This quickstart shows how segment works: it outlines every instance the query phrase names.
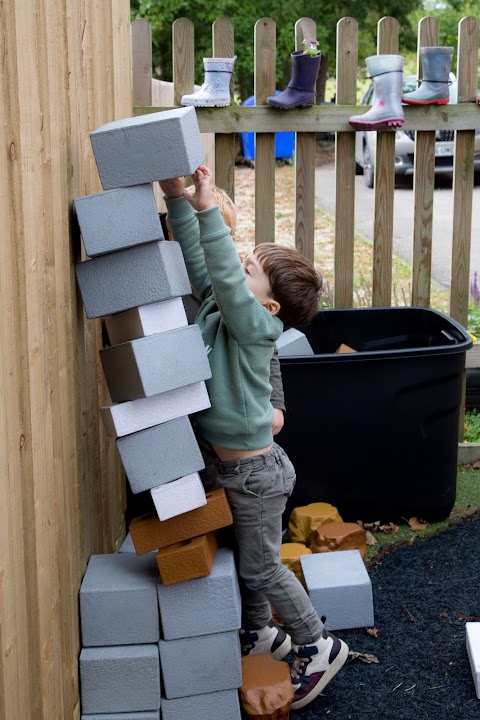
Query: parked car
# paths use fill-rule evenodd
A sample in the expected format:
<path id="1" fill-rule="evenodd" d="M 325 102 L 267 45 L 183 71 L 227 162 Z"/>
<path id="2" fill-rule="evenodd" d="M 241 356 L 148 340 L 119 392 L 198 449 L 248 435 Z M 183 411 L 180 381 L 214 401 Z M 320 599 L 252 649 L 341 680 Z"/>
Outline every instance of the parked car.
<path id="1" fill-rule="evenodd" d="M 366 187 L 373 188 L 377 132 L 373 131 L 357 131 L 356 136 L 356 145 L 355 149 L 357 168 L 360 174 L 362 170 Z M 395 135 L 395 175 L 400 176 L 413 175 L 414 167 L 414 148 L 415 130 L 396 130 Z M 435 174 L 453 174 L 454 138 L 454 130 L 436 130 L 435 159 Z M 476 177 L 480 176 L 480 128 L 475 133 L 475 148 L 474 169 Z M 405 76 L 404 81 L 403 94 L 417 90 L 417 80 L 415 76 Z M 450 94 L 450 103 L 457 103 L 457 85 L 455 76 L 451 73 L 449 90 Z M 374 87 L 372 82 L 360 102 L 364 105 L 372 105 Z"/>

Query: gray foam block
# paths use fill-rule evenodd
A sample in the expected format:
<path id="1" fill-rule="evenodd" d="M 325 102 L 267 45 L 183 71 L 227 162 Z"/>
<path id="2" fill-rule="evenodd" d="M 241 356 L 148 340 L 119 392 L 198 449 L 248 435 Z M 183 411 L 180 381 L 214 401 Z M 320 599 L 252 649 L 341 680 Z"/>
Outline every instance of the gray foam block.
<path id="1" fill-rule="evenodd" d="M 131 489 L 134 494 L 147 490 L 198 471 L 204 468 L 204 462 L 190 422 L 188 417 L 184 416 L 136 433 L 118 438 L 116 442 L 120 455 Z"/>
<path id="2" fill-rule="evenodd" d="M 240 687 L 242 682 L 241 659 L 239 636 L 237 630 L 225 633 L 205 635 L 199 637 L 177 640 L 160 640 L 159 647 L 165 694 L 166 698 L 171 699 L 232 689 Z M 194 596 L 191 602 L 195 602 Z"/>
<path id="3" fill-rule="evenodd" d="M 147 243 L 94 258 L 77 264 L 76 269 L 77 280 L 87 317 L 94 318 L 122 312 L 131 308 L 181 296 L 190 293 L 191 289 L 180 245 L 174 241 L 159 241 Z"/>
<path id="4" fill-rule="evenodd" d="M 134 553 L 136 552 L 131 535 L 131 533 L 128 533 L 125 538 L 118 550 L 119 553 Z"/>
<path id="5" fill-rule="evenodd" d="M 145 243 L 164 239 L 162 228 L 151 184 L 146 184 L 127 188 L 121 188 L 74 199 L 74 204 L 85 248 L 86 254 L 93 257 Z"/>
<path id="6" fill-rule="evenodd" d="M 114 188 L 131 186 L 184 175 L 189 175 L 203 163 L 205 158 L 196 113 L 193 106 L 154 113 L 111 122 L 90 133 L 91 142 L 102 186 L 105 190 Z"/>
<path id="7" fill-rule="evenodd" d="M 211 378 L 211 370 L 200 329 L 197 325 L 190 325 L 126 342 L 100 351 L 100 356 L 109 392 L 113 402 L 122 402 L 152 396 Z"/>
<path id="8" fill-rule="evenodd" d="M 281 334 L 276 343 L 279 357 L 293 356 L 298 355 L 314 355 L 313 350 L 304 333 L 294 328 L 290 328 Z"/>
<path id="9" fill-rule="evenodd" d="M 160 720 L 160 710 L 152 710 L 154 711 L 119 713 L 108 713 L 81 715 L 81 720 Z"/>
<path id="10" fill-rule="evenodd" d="M 162 699 L 162 720 L 211 720 L 215 719 L 222 720 L 241 720 L 241 713 L 239 699 L 237 690 L 224 690 L 226 691 L 215 692 L 182 698 L 172 699 Z"/>
<path id="11" fill-rule="evenodd" d="M 320 616 L 326 615 L 326 627 L 330 630 L 349 629 L 363 627 L 372 627 L 374 623 L 373 599 L 371 582 L 366 567 L 358 550 L 347 550 L 299 556 L 308 593 L 315 609 Z"/>
<path id="12" fill-rule="evenodd" d="M 83 714 L 113 713 L 118 712 L 123 713 L 158 710 L 161 704 L 160 691 L 160 667 L 158 645 L 148 644 L 90 648 L 82 648 L 79 660 L 81 701 Z"/>
<path id="13" fill-rule="evenodd" d="M 185 638 L 224 632 L 241 628 L 241 600 L 233 553 L 229 548 L 220 548 L 216 553 L 211 573 L 208 576 L 166 586 L 159 580 L 157 585 L 158 599 L 163 632 L 162 637 L 166 640 Z"/>
<path id="14" fill-rule="evenodd" d="M 159 615 L 156 586 L 158 577 L 158 571 L 155 556 L 151 554 L 140 557 L 132 553 L 91 555 L 81 586 L 79 598 L 82 638 L 83 647 L 157 643 L 160 637 L 159 628 Z"/>

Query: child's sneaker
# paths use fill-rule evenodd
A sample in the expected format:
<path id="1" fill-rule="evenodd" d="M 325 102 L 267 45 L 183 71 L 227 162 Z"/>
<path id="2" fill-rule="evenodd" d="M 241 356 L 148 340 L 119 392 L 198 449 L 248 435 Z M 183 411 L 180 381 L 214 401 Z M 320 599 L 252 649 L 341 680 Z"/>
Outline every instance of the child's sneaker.
<path id="1" fill-rule="evenodd" d="M 310 645 L 292 645 L 295 657 L 291 671 L 294 699 L 291 708 L 295 710 L 302 708 L 315 699 L 329 682 L 343 666 L 347 659 L 349 650 L 347 644 L 324 629 L 321 636 L 317 642 Z"/>
<path id="2" fill-rule="evenodd" d="M 261 653 L 270 653 L 274 659 L 282 660 L 287 656 L 291 649 L 291 638 L 281 626 L 270 620 L 267 626 L 259 630 L 240 630 L 240 638 L 242 655 Z"/>

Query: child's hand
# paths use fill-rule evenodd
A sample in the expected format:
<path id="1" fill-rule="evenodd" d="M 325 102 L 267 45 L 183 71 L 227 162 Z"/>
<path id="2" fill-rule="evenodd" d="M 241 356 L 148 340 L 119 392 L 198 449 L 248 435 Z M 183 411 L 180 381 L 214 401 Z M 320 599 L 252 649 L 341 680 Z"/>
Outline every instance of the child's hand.
<path id="1" fill-rule="evenodd" d="M 278 408 L 274 408 L 274 415 L 272 425 L 272 434 L 275 436 L 280 432 L 283 427 L 284 423 L 284 414 L 282 410 Z"/>
<path id="2" fill-rule="evenodd" d="M 177 177 L 159 181 L 160 188 L 161 188 L 164 195 L 170 198 L 177 198 L 183 196 L 185 189 L 185 177 Z"/>
<path id="3" fill-rule="evenodd" d="M 217 204 L 212 193 L 213 177 L 209 168 L 205 166 L 201 166 L 191 175 L 195 186 L 195 195 L 184 191 L 183 195 L 196 211 L 202 211 L 214 206 Z"/>

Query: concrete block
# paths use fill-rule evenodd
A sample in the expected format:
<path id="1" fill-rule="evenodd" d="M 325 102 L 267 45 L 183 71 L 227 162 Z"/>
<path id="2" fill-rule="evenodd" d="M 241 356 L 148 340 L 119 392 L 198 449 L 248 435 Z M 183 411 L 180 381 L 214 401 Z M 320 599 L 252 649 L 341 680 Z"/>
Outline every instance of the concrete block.
<path id="1" fill-rule="evenodd" d="M 242 681 L 240 648 L 238 631 L 234 631 L 176 640 L 160 640 L 159 647 L 165 696 L 169 699 L 222 691 L 240 687 Z"/>
<path id="2" fill-rule="evenodd" d="M 279 357 L 302 355 L 312 355 L 314 354 L 313 350 L 304 333 L 294 328 L 290 328 L 281 334 L 276 343 Z"/>
<path id="3" fill-rule="evenodd" d="M 81 720 L 160 720 L 160 710 L 152 710 L 154 711 L 119 713 L 106 713 L 81 715 Z"/>
<path id="4" fill-rule="evenodd" d="M 116 442 L 120 455 L 131 489 L 134 494 L 159 486 L 203 469 L 204 465 L 203 458 L 188 417 L 181 417 L 133 434 L 118 438 Z"/>
<path id="5" fill-rule="evenodd" d="M 130 533 L 127 533 L 127 534 L 118 551 L 120 553 L 124 553 L 126 552 L 131 553 L 135 553 L 135 549 L 132 538 Z"/>
<path id="6" fill-rule="evenodd" d="M 179 244 L 174 241 L 161 241 L 148 243 L 100 256 L 76 265 L 76 275 L 86 314 L 89 319 L 122 312 L 131 308 L 161 301 L 190 293 L 191 289 L 182 253 Z"/>
<path id="7" fill-rule="evenodd" d="M 192 474 L 166 484 L 151 489 L 151 494 L 159 519 L 163 521 L 176 516 L 193 510 L 206 504 L 206 497 L 202 482 L 198 473 L 192 473 Z"/>
<path id="8" fill-rule="evenodd" d="M 232 689 L 187 697 L 174 699 L 162 698 L 162 720 L 212 720 L 216 719 L 221 720 L 241 720 L 241 715 L 240 704 L 237 690 Z"/>
<path id="9" fill-rule="evenodd" d="M 165 239 L 156 205 L 153 189 L 150 183 L 129 188 L 121 188 L 74 199 L 74 204 L 87 256 L 93 257 L 146 243 Z"/>
<path id="10" fill-rule="evenodd" d="M 207 504 L 200 508 L 165 521 L 160 521 L 156 513 L 152 513 L 134 518 L 131 522 L 129 528 L 136 551 L 138 555 L 176 544 L 227 526 L 231 525 L 233 521 L 231 510 L 223 488 L 219 488 L 206 494 Z"/>
<path id="11" fill-rule="evenodd" d="M 160 667 L 158 645 L 125 645 L 108 647 L 86 648 L 81 649 L 79 661 L 81 702 L 83 714 L 140 712 L 158 710 L 161 704 L 160 691 Z"/>
<path id="12" fill-rule="evenodd" d="M 106 317 L 105 321 L 110 345 L 115 345 L 135 339 L 188 325 L 184 304 L 181 297 L 177 297 L 148 305 L 137 307 L 118 314 Z"/>
<path id="13" fill-rule="evenodd" d="M 117 553 L 91 556 L 82 582 L 79 597 L 82 639 L 83 647 L 157 643 L 160 637 L 157 593 L 158 568 L 153 553 L 140 558 L 134 553 Z"/>
<path id="14" fill-rule="evenodd" d="M 466 639 L 467 651 L 473 678 L 477 698 L 480 699 L 480 622 L 466 622 Z"/>
<path id="15" fill-rule="evenodd" d="M 372 588 L 370 579 L 364 563 L 358 550 L 340 551 L 299 556 L 308 593 L 315 609 L 320 616 L 325 615 L 327 629 L 332 630 L 347 629 L 363 627 L 370 627 L 374 625 L 374 617 Z"/>
<path id="16" fill-rule="evenodd" d="M 229 548 L 219 548 L 215 556 L 212 571 L 208 576 L 173 585 L 165 586 L 159 581 L 157 585 L 158 599 L 163 632 L 162 636 L 166 641 L 238 630 L 241 626 L 241 600 L 233 553 Z"/>
<path id="17" fill-rule="evenodd" d="M 147 397 L 170 391 L 177 388 L 206 380 L 211 377 L 211 370 L 200 329 L 197 324 L 156 334 L 101 350 L 100 356 L 106 380 L 112 401 L 119 402 Z"/>
<path id="18" fill-rule="evenodd" d="M 191 580 L 209 575 L 212 569 L 214 560 L 218 545 L 215 532 L 210 532 L 202 536 L 181 542 L 158 550 L 156 556 L 158 568 L 162 583 L 166 586 Z"/>
<path id="19" fill-rule="evenodd" d="M 102 186 L 104 190 L 153 182 L 159 180 L 190 174 L 204 162 L 205 158 L 196 113 L 193 107 L 158 112 L 111 122 L 90 133 L 91 142 Z"/>
<path id="20" fill-rule="evenodd" d="M 163 393 L 147 397 L 102 407 L 100 409 L 107 436 L 114 437 L 122 437 L 182 416 L 189 415 L 210 407 L 210 402 L 204 381 L 180 387 Z"/>

